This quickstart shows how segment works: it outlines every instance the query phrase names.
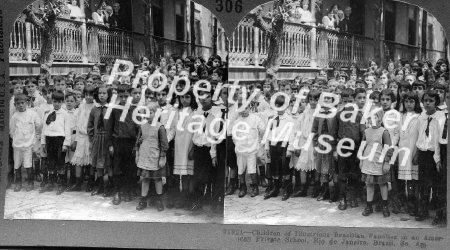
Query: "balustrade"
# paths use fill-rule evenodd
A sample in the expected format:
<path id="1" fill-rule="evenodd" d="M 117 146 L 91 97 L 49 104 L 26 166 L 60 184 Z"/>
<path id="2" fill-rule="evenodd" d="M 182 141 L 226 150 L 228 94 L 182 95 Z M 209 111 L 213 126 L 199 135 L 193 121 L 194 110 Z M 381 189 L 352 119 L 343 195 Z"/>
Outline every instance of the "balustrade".
<path id="1" fill-rule="evenodd" d="M 284 35 L 280 42 L 280 58 L 281 66 L 292 67 L 329 68 L 349 67 L 353 64 L 360 68 L 365 68 L 369 59 L 374 59 L 374 39 L 352 34 L 326 29 L 322 27 L 316 27 L 296 23 L 286 22 L 284 26 Z M 253 20 L 244 18 L 232 34 L 229 40 L 228 46 L 230 66 L 261 66 L 267 58 L 268 50 L 270 46 L 266 33 L 253 26 Z M 387 41 L 383 41 L 384 50 L 386 59 L 397 60 L 403 58 L 414 59 L 418 59 L 419 53 L 419 48 L 414 46 L 405 45 Z M 426 59 L 434 62 L 441 57 L 445 57 L 445 52 L 441 51 L 425 50 L 421 59 Z"/>
<path id="2" fill-rule="evenodd" d="M 74 20 L 59 18 L 56 23 L 57 33 L 53 40 L 53 53 L 55 61 L 75 63 L 112 63 L 116 59 L 121 59 L 128 60 L 138 63 L 140 58 L 145 55 L 145 46 L 144 35 L 128 31 L 106 27 Z M 10 35 L 10 45 L 9 54 L 11 62 L 27 61 L 31 62 L 36 59 L 40 52 L 42 35 L 41 37 L 42 30 L 30 23 L 15 21 L 13 30 Z M 158 58 L 175 54 L 182 56 L 193 55 L 202 56 L 207 59 L 213 52 L 211 47 L 196 45 L 195 50 L 191 54 L 189 42 L 171 40 L 160 37 L 153 36 L 151 39 L 151 58 Z"/>

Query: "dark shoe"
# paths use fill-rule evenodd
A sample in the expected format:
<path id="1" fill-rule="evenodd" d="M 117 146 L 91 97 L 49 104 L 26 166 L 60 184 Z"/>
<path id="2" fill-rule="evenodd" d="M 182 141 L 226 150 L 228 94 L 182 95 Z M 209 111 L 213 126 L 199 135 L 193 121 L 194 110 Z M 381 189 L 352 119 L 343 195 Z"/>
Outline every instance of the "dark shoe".
<path id="1" fill-rule="evenodd" d="M 289 200 L 289 198 L 292 193 L 292 181 L 290 180 L 283 180 L 283 190 L 282 201 L 286 201 L 288 198 Z"/>
<path id="2" fill-rule="evenodd" d="M 147 198 L 145 197 L 140 197 L 139 203 L 137 207 L 136 206 L 136 210 L 140 211 L 146 208 L 147 206 Z"/>
<path id="3" fill-rule="evenodd" d="M 240 191 L 238 195 L 239 199 L 240 198 L 244 197 L 247 193 L 247 185 L 242 183 L 240 185 Z"/>
<path id="4" fill-rule="evenodd" d="M 388 217 L 390 216 L 390 212 L 386 201 L 386 204 L 383 206 L 382 211 L 384 217 Z"/>
<path id="5" fill-rule="evenodd" d="M 34 190 L 34 184 L 32 180 L 31 182 L 29 182 L 26 188 L 26 192 L 30 192 L 30 191 Z"/>
<path id="6" fill-rule="evenodd" d="M 15 183 L 14 192 L 19 192 L 22 188 L 22 183 L 17 183 L 16 185 Z"/>
<path id="7" fill-rule="evenodd" d="M 378 203 L 375 205 L 375 212 L 381 212 L 382 210 L 382 204 L 380 202 L 376 202 Z"/>
<path id="8" fill-rule="evenodd" d="M 15 185 L 14 188 L 14 192 L 19 192 L 22 188 L 22 181 L 21 168 L 20 168 L 14 171 L 14 181 Z"/>
<path id="9" fill-rule="evenodd" d="M 419 213 L 415 218 L 416 221 L 422 221 L 428 218 L 429 216 L 428 212 L 424 212 L 426 211 Z"/>
<path id="10" fill-rule="evenodd" d="M 132 201 L 132 197 L 130 192 L 124 192 L 123 197 L 123 201 L 126 202 L 130 202 Z"/>
<path id="11" fill-rule="evenodd" d="M 273 179 L 269 179 L 268 182 L 267 188 L 265 190 L 265 194 L 268 194 L 274 187 Z"/>
<path id="12" fill-rule="evenodd" d="M 67 187 L 66 187 L 63 185 L 58 185 L 56 195 L 61 195 Z"/>
<path id="13" fill-rule="evenodd" d="M 226 195 L 233 195 L 235 192 L 237 188 L 237 178 L 231 178 L 227 189 L 226 191 Z"/>
<path id="14" fill-rule="evenodd" d="M 99 178 L 98 176 L 97 183 L 98 184 L 97 187 L 93 190 L 95 191 L 91 192 L 91 196 L 96 196 L 94 195 L 102 194 L 104 191 L 104 185 L 103 178 L 101 175 Z"/>
<path id="15" fill-rule="evenodd" d="M 313 192 L 311 196 L 313 198 L 318 198 L 320 196 L 321 192 L 321 186 L 319 182 L 316 182 L 314 185 Z"/>
<path id="16" fill-rule="evenodd" d="M 67 188 L 66 191 L 69 192 L 81 191 L 82 189 L 81 187 L 82 183 L 82 179 L 81 177 L 77 177 L 76 180 L 75 184 Z"/>
<path id="17" fill-rule="evenodd" d="M 269 185 L 268 184 L 266 180 L 265 171 L 265 166 L 259 166 L 260 173 L 259 176 L 259 185 L 260 183 L 261 187 L 265 188 Z"/>
<path id="18" fill-rule="evenodd" d="M 371 203 L 370 205 L 368 204 L 364 210 L 362 214 L 364 216 L 368 216 L 374 212 Z"/>
<path id="19" fill-rule="evenodd" d="M 95 178 L 94 176 L 90 176 L 88 180 L 88 182 L 86 188 L 86 192 L 92 192 L 94 189 L 95 181 L 94 177 Z"/>
<path id="20" fill-rule="evenodd" d="M 164 210 L 164 206 L 161 198 L 162 195 L 158 195 L 156 201 L 156 207 L 158 211 L 162 211 Z"/>
<path id="21" fill-rule="evenodd" d="M 329 188 L 327 183 L 326 183 L 322 185 L 322 191 L 317 198 L 317 201 L 320 201 L 329 199 L 330 195 L 329 194 Z"/>
<path id="22" fill-rule="evenodd" d="M 110 196 L 112 191 L 112 187 L 110 181 L 109 181 L 105 184 L 107 185 L 104 185 L 102 196 L 105 197 L 105 198 Z"/>
<path id="23" fill-rule="evenodd" d="M 395 214 L 397 214 L 401 212 L 401 209 L 398 201 L 396 200 L 392 200 L 392 212 Z"/>
<path id="24" fill-rule="evenodd" d="M 342 198 L 339 203 L 338 208 L 340 210 L 346 210 L 347 208 L 347 203 L 345 198 Z"/>
<path id="25" fill-rule="evenodd" d="M 355 199 L 351 200 L 350 200 L 349 204 L 351 208 L 355 208 L 359 206 L 358 201 Z"/>
<path id="26" fill-rule="evenodd" d="M 267 199 L 277 197 L 279 193 L 279 189 L 280 183 L 279 185 L 279 180 L 274 180 L 274 185 L 272 189 L 267 193 L 264 195 L 264 199 Z"/>
<path id="27" fill-rule="evenodd" d="M 112 201 L 113 205 L 119 205 L 121 202 L 121 196 L 119 192 L 115 192 L 114 196 Z"/>
<path id="28" fill-rule="evenodd" d="M 257 184 L 252 184 L 253 186 L 251 188 L 250 195 L 251 197 L 255 197 L 255 196 L 259 195 L 259 188 Z"/>

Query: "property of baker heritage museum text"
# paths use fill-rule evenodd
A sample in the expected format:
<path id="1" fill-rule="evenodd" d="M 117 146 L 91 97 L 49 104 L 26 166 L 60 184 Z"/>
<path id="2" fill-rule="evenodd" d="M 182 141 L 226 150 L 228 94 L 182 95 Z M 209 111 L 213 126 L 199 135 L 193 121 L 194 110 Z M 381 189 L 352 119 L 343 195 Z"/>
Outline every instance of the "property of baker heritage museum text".
<path id="1" fill-rule="evenodd" d="M 391 0 L 307 0 L 299 1 L 277 0 L 258 6 L 241 20 L 231 36 L 227 37 L 216 17 L 206 8 L 190 0 L 154 1 L 110 0 L 38 0 L 27 7 L 14 23 L 9 50 L 11 82 L 10 123 L 9 188 L 6 193 L 5 218 L 22 219 L 110 220 L 209 223 L 301 225 L 356 227 L 403 227 L 414 228 L 446 226 L 447 109 L 449 76 L 448 45 L 441 25 L 432 14 L 417 6 Z"/>

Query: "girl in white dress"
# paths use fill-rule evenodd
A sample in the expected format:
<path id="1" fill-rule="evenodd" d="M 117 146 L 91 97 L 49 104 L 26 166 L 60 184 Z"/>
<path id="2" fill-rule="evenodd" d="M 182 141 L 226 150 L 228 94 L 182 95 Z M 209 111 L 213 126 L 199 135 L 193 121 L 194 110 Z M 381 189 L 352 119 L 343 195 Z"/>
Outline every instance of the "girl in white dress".
<path id="1" fill-rule="evenodd" d="M 193 165 L 194 163 L 192 155 L 193 153 L 193 143 L 192 141 L 193 133 L 189 132 L 187 128 L 192 116 L 197 108 L 197 103 L 191 89 L 184 95 L 178 96 L 180 105 L 177 111 L 174 122 L 176 126 L 175 133 L 174 156 L 174 166 L 173 175 L 180 175 L 180 191 L 179 198 L 175 204 L 175 208 L 184 208 L 187 204 L 188 194 L 193 192 L 193 187 L 190 180 L 194 173 L 194 169 Z M 187 117 L 182 118 L 181 113 L 188 113 Z"/>
<path id="2" fill-rule="evenodd" d="M 413 161 L 414 158 L 417 152 L 417 148 L 415 144 L 418 138 L 417 119 L 423 110 L 420 106 L 420 102 L 417 94 L 411 92 L 404 95 L 402 104 L 404 108 L 401 118 L 402 127 L 400 132 L 399 149 L 408 148 L 410 151 L 410 155 L 405 158 L 405 153 L 402 149 L 399 153 L 399 166 L 398 177 L 399 185 L 404 191 L 405 181 L 408 187 L 406 197 L 403 191 L 400 197 L 401 201 L 406 199 L 409 205 L 408 211 L 412 213 L 418 208 L 415 208 L 417 196 L 416 191 L 417 182 L 419 178 L 418 163 Z M 404 210 L 406 204 L 402 204 L 402 210 Z M 406 160 L 405 164 L 402 163 Z"/>
<path id="3" fill-rule="evenodd" d="M 77 114 L 76 127 L 75 142 L 72 146 L 72 150 L 76 150 L 75 151 L 70 162 L 75 168 L 75 172 L 76 182 L 66 191 L 81 191 L 82 177 L 83 168 L 91 164 L 91 159 L 89 149 L 89 137 L 87 133 L 87 128 L 89 116 L 91 111 L 94 106 L 94 96 L 95 88 L 92 86 L 86 86 L 83 91 L 84 93 L 85 101 L 80 104 Z"/>

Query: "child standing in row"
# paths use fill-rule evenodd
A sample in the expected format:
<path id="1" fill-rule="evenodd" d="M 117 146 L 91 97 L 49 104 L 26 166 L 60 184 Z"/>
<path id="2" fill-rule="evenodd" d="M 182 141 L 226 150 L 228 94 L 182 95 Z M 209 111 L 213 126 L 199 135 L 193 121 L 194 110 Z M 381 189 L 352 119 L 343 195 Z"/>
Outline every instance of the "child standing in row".
<path id="1" fill-rule="evenodd" d="M 78 114 L 76 122 L 76 130 L 75 141 L 73 145 L 75 149 L 74 155 L 71 160 L 71 164 L 75 169 L 75 174 L 76 180 L 74 184 L 70 187 L 68 191 L 81 191 L 81 187 L 83 180 L 82 176 L 83 170 L 85 167 L 87 171 L 91 171 L 90 164 L 91 166 L 91 158 L 88 131 L 87 127 L 89 118 L 91 111 L 94 106 L 94 98 L 95 88 L 92 86 L 88 86 L 83 90 L 85 102 L 81 103 L 78 109 Z M 94 175 L 93 171 L 91 175 Z"/>
<path id="2" fill-rule="evenodd" d="M 32 167 L 32 149 L 36 135 L 39 131 L 41 124 L 41 120 L 36 112 L 30 109 L 27 109 L 27 97 L 23 94 L 17 94 L 14 99 L 16 111 L 12 116 L 10 120 L 10 134 L 12 139 L 12 143 L 14 158 L 14 175 L 16 184 L 14 190 L 16 192 L 20 191 L 22 187 L 22 177 L 21 173 L 22 171 L 21 166 L 23 166 L 26 170 L 28 178 L 28 183 L 26 191 L 31 191 L 34 187 L 34 181 Z"/>
<path id="3" fill-rule="evenodd" d="M 138 138 L 139 143 L 141 141 L 136 157 L 136 162 L 138 169 L 137 173 L 141 181 L 141 195 L 138 206 L 135 208 L 138 210 L 144 210 L 147 206 L 147 197 L 151 179 L 153 179 L 157 196 L 156 203 L 157 210 L 160 211 L 165 210 L 162 202 L 163 186 L 162 179 L 166 174 L 166 153 L 169 147 L 165 128 L 163 124 L 159 122 L 153 123 L 158 106 L 156 103 L 151 103 L 147 106 L 149 109 L 149 116 L 147 119 L 148 122 L 141 125 L 141 138 Z"/>
<path id="4" fill-rule="evenodd" d="M 64 101 L 64 95 L 61 91 L 57 91 L 52 94 L 53 111 L 47 112 L 44 118 L 44 123 L 41 136 L 42 151 L 47 155 L 48 179 L 48 185 L 44 184 L 40 191 L 41 192 L 52 191 L 54 187 L 55 182 L 58 182 L 58 186 L 61 185 L 61 182 L 65 173 L 65 155 L 70 147 L 71 139 L 71 131 L 69 118 L 67 113 L 68 112 L 61 108 Z"/>
<path id="5" fill-rule="evenodd" d="M 384 114 L 384 113 L 381 109 L 369 119 L 370 128 L 366 129 L 363 138 L 363 142 L 358 153 L 363 181 L 365 181 L 367 190 L 367 205 L 362 214 L 363 216 L 367 216 L 373 213 L 372 203 L 374 197 L 375 185 L 379 185 L 382 198 L 382 209 L 384 218 L 390 216 L 388 205 L 388 182 L 390 182 L 390 156 L 388 152 L 381 163 L 379 163 L 380 159 L 383 155 L 381 153 L 384 145 L 391 145 L 389 133 L 381 124 Z"/>

